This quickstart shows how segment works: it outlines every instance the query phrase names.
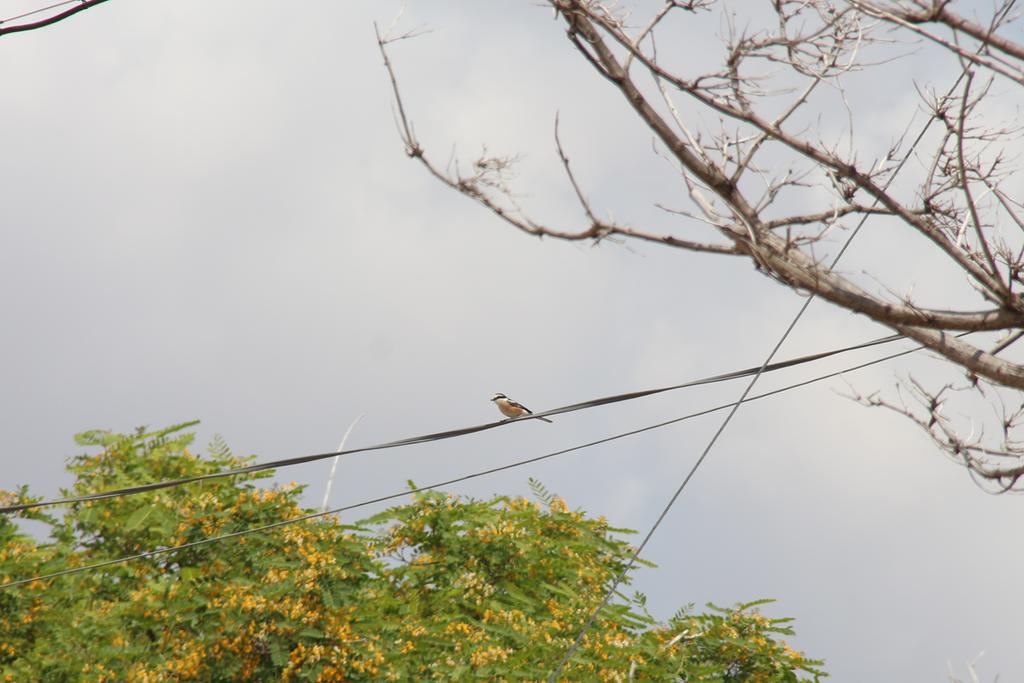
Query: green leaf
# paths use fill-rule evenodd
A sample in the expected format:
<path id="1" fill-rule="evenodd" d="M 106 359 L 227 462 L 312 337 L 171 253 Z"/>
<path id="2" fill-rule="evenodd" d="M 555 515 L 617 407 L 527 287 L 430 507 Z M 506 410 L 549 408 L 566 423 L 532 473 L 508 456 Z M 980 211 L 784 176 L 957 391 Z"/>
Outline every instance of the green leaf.
<path id="1" fill-rule="evenodd" d="M 329 586 L 321 586 L 321 596 L 324 604 L 327 608 L 332 610 L 337 608 L 338 606 L 335 600 L 333 592 Z"/>
<path id="2" fill-rule="evenodd" d="M 128 532 L 136 530 L 153 512 L 156 506 L 151 504 L 137 509 L 128 519 L 125 523 L 123 529 Z"/>
<path id="3" fill-rule="evenodd" d="M 280 641 L 273 641 L 270 645 L 270 653 L 273 664 L 279 667 L 285 667 L 289 662 L 290 651 Z"/>

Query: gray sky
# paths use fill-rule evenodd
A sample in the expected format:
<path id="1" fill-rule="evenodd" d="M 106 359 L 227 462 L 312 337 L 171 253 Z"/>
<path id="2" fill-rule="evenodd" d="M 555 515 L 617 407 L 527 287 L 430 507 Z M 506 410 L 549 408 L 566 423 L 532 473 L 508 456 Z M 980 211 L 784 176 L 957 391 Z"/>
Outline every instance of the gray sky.
<path id="1" fill-rule="evenodd" d="M 0 489 L 27 482 L 37 494 L 52 495 L 69 480 L 62 470 L 77 431 L 202 420 L 200 442 L 220 432 L 236 451 L 270 459 L 332 449 L 352 419 L 365 413 L 349 444 L 361 445 L 493 419 L 492 392 L 503 391 L 538 410 L 605 394 L 657 386 L 758 364 L 804 301 L 742 262 L 638 244 L 575 245 L 525 237 L 437 183 L 403 154 L 371 22 L 390 23 L 398 2 L 303 2 L 301 12 L 277 2 L 113 2 L 52 27 L 0 39 L 0 189 L 4 208 L 0 231 L 0 424 L 6 443 Z M 937 681 L 979 653 L 982 679 L 1024 680 L 1020 649 L 1020 499 L 987 497 L 905 420 L 843 399 L 844 382 L 834 380 L 743 407 L 645 553 L 660 569 L 641 571 L 637 584 L 661 618 L 683 604 L 777 598 L 768 614 L 797 617 L 795 647 L 822 658 L 836 681 Z M 426 22 L 435 32 L 395 45 L 392 55 L 417 132 L 433 154 L 520 153 L 523 201 L 550 221 L 579 226 L 581 218 L 552 146 L 553 115 L 560 111 L 563 140 L 596 207 L 632 224 L 688 229 L 651 205 L 682 196 L 678 179 L 651 152 L 650 135 L 569 46 L 549 10 L 520 1 L 409 4 L 404 27 Z M 678 392 L 431 445 L 354 456 L 342 463 L 331 500 L 338 505 L 551 451 L 732 400 L 743 388 L 737 383 Z M 530 475 L 583 510 L 621 525 L 646 530 L 717 427 L 720 414 L 459 485 L 451 490 L 468 495 L 527 494 Z M 949 66 L 908 59 L 876 74 L 857 102 L 865 145 L 883 148 L 915 112 L 910 78 L 951 82 Z M 899 286 L 942 283 L 942 271 L 914 239 L 893 235 L 879 223 L 864 230 L 846 260 L 851 273 L 901 264 Z M 780 355 L 787 357 L 874 338 L 884 329 L 815 301 Z M 957 376 L 943 362 L 921 355 L 847 376 L 859 390 L 889 387 L 908 372 L 937 384 Z M 764 378 L 758 390 L 769 389 L 874 357 L 870 351 Z M 284 471 L 279 478 L 310 484 L 310 504 L 320 502 L 328 463 Z M 695 51 L 714 44 L 713 33 L 695 30 L 679 43 Z M 25 4 L 0 0 L 5 17 Z"/>

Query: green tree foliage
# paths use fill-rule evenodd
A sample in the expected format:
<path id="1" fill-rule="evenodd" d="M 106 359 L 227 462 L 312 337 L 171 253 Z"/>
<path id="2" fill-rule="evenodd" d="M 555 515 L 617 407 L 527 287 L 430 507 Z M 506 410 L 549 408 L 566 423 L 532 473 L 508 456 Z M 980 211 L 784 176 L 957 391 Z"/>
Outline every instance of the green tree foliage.
<path id="1" fill-rule="evenodd" d="M 522 498 L 465 499 L 438 492 L 417 494 L 409 504 L 392 507 L 354 526 L 330 517 L 95 570 L 0 590 L 0 681 L 197 681 L 544 680 L 573 640 L 613 577 L 625 567 L 631 547 L 620 537 L 627 532 L 568 508 L 563 500 L 532 481 L 538 503 Z M 73 506 L 61 518 L 37 511 L 28 515 L 50 527 L 49 540 L 38 543 L 8 518 L 0 519 L 0 583 L 294 518 L 307 512 L 298 504 L 301 487 L 259 488 L 254 480 L 265 474 L 212 479 L 203 483 Z M 781 637 L 792 633 L 783 621 L 765 618 L 757 603 L 699 613 L 684 608 L 665 624 L 650 617 L 640 594 L 619 598 L 604 609 L 565 671 L 562 680 L 787 682 L 819 679 L 819 663 L 791 649 Z M 68 466 L 76 478 L 71 494 L 83 494 L 150 481 L 213 472 L 247 464 L 218 440 L 204 459 L 192 454 L 187 424 L 159 431 L 122 435 L 99 431 L 78 435 L 79 444 L 101 448 L 99 454 L 78 456 Z M 29 493 L 23 489 L 3 496 L 24 501 Z"/>

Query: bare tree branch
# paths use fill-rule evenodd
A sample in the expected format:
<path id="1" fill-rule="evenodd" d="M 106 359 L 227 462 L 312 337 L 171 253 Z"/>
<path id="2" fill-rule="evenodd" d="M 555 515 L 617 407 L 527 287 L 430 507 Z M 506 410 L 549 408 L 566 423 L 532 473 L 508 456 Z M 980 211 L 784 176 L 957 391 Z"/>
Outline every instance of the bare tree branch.
<path id="1" fill-rule="evenodd" d="M 996 32 L 1007 19 L 1015 0 L 1006 0 L 994 14 L 994 19 L 987 28 L 951 11 L 949 0 L 898 2 L 882 5 L 878 3 L 858 0 L 851 0 L 851 4 L 865 13 L 910 31 L 944 48 L 965 60 L 1004 76 L 1024 85 L 1024 68 L 1013 60 L 1024 61 L 1024 45 L 1000 35 Z M 958 34 L 965 35 L 1004 54 L 1009 60 L 989 57 L 984 50 L 969 50 L 962 47 L 957 39 Z M 925 29 L 924 24 L 937 24 L 951 30 L 954 38 L 948 39 Z"/>
<path id="2" fill-rule="evenodd" d="M 991 112 L 994 79 L 1005 77 L 1024 85 L 1024 44 L 1006 29 L 1020 18 L 1012 12 L 1016 0 L 1003 0 L 986 24 L 956 15 L 951 0 L 854 0 L 841 4 L 826 0 L 772 0 L 775 25 L 740 29 L 723 9 L 723 51 L 718 64 L 686 59 L 671 65 L 673 50 L 659 53 L 660 34 L 675 30 L 670 18 L 717 10 L 715 0 L 667 1 L 635 27 L 625 8 L 611 0 L 548 0 L 565 29 L 567 42 L 594 71 L 615 89 L 657 141 L 656 153 L 669 161 L 683 182 L 679 196 L 655 205 L 687 220 L 684 230 L 699 230 L 713 236 L 662 234 L 603 219 L 595 197 L 588 195 L 562 141 L 556 115 L 554 148 L 586 223 L 578 228 L 555 227 L 524 212 L 510 186 L 515 157 L 482 155 L 468 164 L 436 165 L 415 137 L 386 49 L 392 39 L 377 37 L 394 92 L 399 130 L 408 154 L 449 187 L 476 201 L 508 224 L 530 235 L 597 242 L 613 235 L 690 250 L 749 258 L 757 269 L 773 279 L 871 319 L 913 339 L 968 372 L 970 390 L 929 393 L 919 384 L 910 391 L 927 410 L 921 417 L 935 440 L 975 476 L 1008 491 L 1024 477 L 1024 435 L 1016 432 L 1023 411 L 1001 410 L 999 430 L 958 430 L 939 412 L 949 396 L 961 400 L 973 391 L 984 399 L 1010 405 L 1003 392 L 1024 390 L 1024 365 L 1000 354 L 1024 335 L 1024 208 L 1010 145 L 1022 137 L 1018 123 L 996 124 Z M 885 222 L 885 229 L 920 236 L 967 284 L 963 291 L 976 303 L 952 309 L 921 305 L 870 272 L 882 291 L 869 291 L 819 256 L 831 231 L 871 217 Z M 898 133 L 886 151 L 864 161 L 854 135 L 854 102 L 845 89 L 851 73 L 879 68 L 904 54 L 900 45 L 921 46 L 923 37 L 932 52 L 954 55 L 962 71 L 950 90 L 913 82 L 939 133 L 926 137 L 924 130 L 905 145 L 909 128 Z M 848 118 L 845 134 L 826 136 L 820 123 L 822 101 L 833 101 Z M 1003 341 L 968 341 L 956 332 L 1005 332 Z M 910 159 L 921 163 L 916 177 L 895 179 Z"/>

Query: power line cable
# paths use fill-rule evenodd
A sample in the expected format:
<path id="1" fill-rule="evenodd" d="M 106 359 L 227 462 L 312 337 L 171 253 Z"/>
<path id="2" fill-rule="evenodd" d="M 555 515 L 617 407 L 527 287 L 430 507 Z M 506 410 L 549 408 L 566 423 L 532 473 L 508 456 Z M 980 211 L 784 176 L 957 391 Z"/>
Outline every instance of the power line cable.
<path id="1" fill-rule="evenodd" d="M 754 367 L 690 381 L 670 386 L 608 396 L 572 404 L 512 420 L 507 420 L 412 437 L 384 443 L 338 451 L 299 456 L 201 475 L 154 482 L 89 494 L 45 501 L 28 502 L 0 507 L 0 513 L 10 513 L 48 506 L 64 505 L 125 496 L 219 478 L 281 468 L 338 456 L 370 451 L 394 448 L 459 437 L 507 425 L 512 422 L 567 413 L 620 402 L 632 400 L 670 391 L 740 378 L 757 373 L 774 371 L 822 359 L 839 354 L 884 344 L 901 339 L 901 335 L 891 335 L 863 343 L 819 353 L 799 357 L 767 366 Z"/>
<path id="2" fill-rule="evenodd" d="M 925 347 L 917 346 L 902 351 L 746 398 L 740 401 L 720 405 L 661 422 L 545 454 L 483 470 L 427 485 L 385 495 L 325 511 L 317 512 L 262 526 L 210 537 L 191 542 L 113 559 L 89 565 L 75 567 L 0 584 L 1 590 L 42 580 L 47 580 L 134 561 L 252 534 L 265 532 L 289 525 L 329 515 L 344 512 L 485 476 L 520 467 L 678 423 L 738 406 L 741 402 L 747 403 L 819 382 L 916 352 Z M 960 337 L 971 333 L 961 333 Z"/>
<path id="3" fill-rule="evenodd" d="M 1 20 L 0 21 L 0 35 L 38 29 L 58 22 L 82 11 L 107 1 L 108 0 L 67 0 Z M 9 22 L 28 17 L 71 4 L 77 4 L 77 6 L 39 21 L 12 26 L 4 26 Z"/>
<path id="4" fill-rule="evenodd" d="M 593 624 L 601 610 L 606 606 L 626 575 L 635 565 L 636 560 L 704 461 L 742 403 L 757 382 L 816 296 L 812 291 L 764 361 L 707 445 L 656 519 L 625 567 L 615 579 L 596 608 L 591 612 L 574 641 L 547 679 L 548 683 L 553 683 L 582 643 L 582 639 Z M 906 153 L 882 187 L 883 192 L 887 191 L 933 123 L 939 116 L 933 112 L 914 140 Z M 866 222 L 870 214 L 865 213 L 861 217 L 856 227 L 844 243 L 831 263 L 830 270 L 834 269 Z M 970 64 L 964 64 L 960 74 L 945 96 L 951 97 L 967 73 Z M 1016 1 L 1012 0 L 1003 8 L 1002 17 L 996 19 L 996 23 L 1002 20 Z M 879 200 L 876 196 L 872 202 L 872 206 L 878 206 Z M 988 47 L 984 43 L 978 52 L 982 52 Z"/>
<path id="5" fill-rule="evenodd" d="M 82 0 L 65 0 L 60 2 L 34 10 L 26 12 L 22 14 L 6 18 L 7 19 L 0 20 L 0 25 L 45 12 L 49 10 L 72 4 L 82 3 Z"/>

